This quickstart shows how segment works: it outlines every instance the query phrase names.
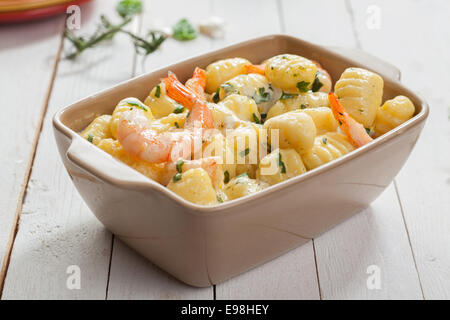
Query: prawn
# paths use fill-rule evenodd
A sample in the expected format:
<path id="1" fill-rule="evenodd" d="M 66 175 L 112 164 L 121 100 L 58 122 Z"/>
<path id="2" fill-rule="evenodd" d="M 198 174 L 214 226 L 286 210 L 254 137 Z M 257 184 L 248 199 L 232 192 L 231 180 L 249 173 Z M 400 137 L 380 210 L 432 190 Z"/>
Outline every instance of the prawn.
<path id="1" fill-rule="evenodd" d="M 340 127 L 346 135 L 354 147 L 358 148 L 372 141 L 373 140 L 368 134 L 364 126 L 352 118 L 345 110 L 334 93 L 329 93 L 328 97 L 333 114 L 335 118 L 338 122 Z"/>
<path id="2" fill-rule="evenodd" d="M 204 93 L 206 85 L 206 71 L 198 67 L 196 67 L 193 74 L 193 77 L 186 81 L 185 86 L 195 92 L 199 96 L 204 98 Z"/>
<path id="3" fill-rule="evenodd" d="M 166 91 L 169 97 L 191 110 L 186 122 L 184 130 L 178 131 L 169 131 L 160 133 L 151 128 L 145 115 L 141 109 L 136 108 L 130 111 L 124 112 L 120 119 L 117 132 L 117 136 L 119 141 L 125 150 L 133 156 L 151 163 L 173 162 L 179 159 L 189 159 L 194 151 L 201 145 L 204 138 L 204 134 L 201 129 L 212 129 L 214 124 L 211 110 L 207 107 L 204 96 L 200 96 L 197 92 L 181 84 L 173 73 L 169 73 L 169 76 L 163 80 L 166 86 Z"/>
<path id="4" fill-rule="evenodd" d="M 267 64 L 263 63 L 265 64 L 255 65 L 251 64 L 245 65 L 245 69 L 247 74 L 254 73 L 259 74 L 264 76 L 265 74 L 265 65 Z"/>
<path id="5" fill-rule="evenodd" d="M 160 179 L 160 184 L 167 185 L 170 181 L 178 172 L 182 173 L 190 169 L 201 168 L 205 170 L 211 179 L 213 185 L 218 185 L 223 179 L 223 174 L 221 170 L 217 170 L 220 168 L 221 158 L 215 156 L 192 160 L 179 160 L 176 162 L 171 162 L 166 164 L 164 171 Z"/>

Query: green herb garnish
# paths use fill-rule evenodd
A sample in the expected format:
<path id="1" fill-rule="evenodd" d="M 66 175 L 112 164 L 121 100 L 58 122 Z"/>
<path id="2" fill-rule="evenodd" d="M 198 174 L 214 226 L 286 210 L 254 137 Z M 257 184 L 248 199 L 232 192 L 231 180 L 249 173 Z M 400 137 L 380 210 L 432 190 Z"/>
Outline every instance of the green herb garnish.
<path id="1" fill-rule="evenodd" d="M 176 164 L 176 168 L 178 172 L 178 173 L 182 173 L 182 166 L 184 165 L 184 161 L 180 159 L 181 160 L 178 160 Z"/>
<path id="2" fill-rule="evenodd" d="M 148 108 L 141 103 L 126 101 L 127 104 L 141 109 L 147 112 L 148 110 Z"/>
<path id="3" fill-rule="evenodd" d="M 89 134 L 87 140 L 91 143 L 93 143 L 94 136 L 92 135 L 94 134 Z"/>
<path id="4" fill-rule="evenodd" d="M 260 87 L 262 88 L 259 88 L 253 98 L 256 103 L 256 104 L 260 104 L 260 103 L 269 101 L 271 96 L 270 92 L 267 91 L 266 92 L 264 87 Z"/>
<path id="5" fill-rule="evenodd" d="M 239 153 L 241 157 L 244 157 L 248 155 L 250 151 L 250 148 L 246 148 L 246 149 L 242 151 Z"/>
<path id="6" fill-rule="evenodd" d="M 282 158 L 281 153 L 278 153 L 278 164 L 280 168 L 281 166 L 281 173 L 285 174 L 286 172 L 286 167 L 283 161 L 282 162 Z"/>
<path id="7" fill-rule="evenodd" d="M 178 122 L 174 122 L 174 124 L 176 128 L 180 128 Z"/>
<path id="8" fill-rule="evenodd" d="M 370 136 L 371 130 L 370 128 L 365 128 L 365 129 L 368 135 L 369 134 Z"/>
<path id="9" fill-rule="evenodd" d="M 253 123 L 254 122 L 257 124 L 261 124 L 261 121 L 255 113 L 252 114 L 253 119 Z"/>
<path id="10" fill-rule="evenodd" d="M 232 85 L 228 83 L 224 83 L 219 86 L 222 88 L 223 88 L 226 94 L 235 92 L 236 90 L 233 85 Z"/>
<path id="11" fill-rule="evenodd" d="M 296 86 L 297 86 L 298 90 L 303 93 L 309 92 L 308 91 L 309 89 L 308 88 L 310 84 L 310 82 L 303 81 L 299 81 L 301 82 L 298 82 Z"/>
<path id="12" fill-rule="evenodd" d="M 325 136 L 322 140 L 323 144 L 327 144 L 327 139 Z"/>
<path id="13" fill-rule="evenodd" d="M 217 200 L 219 203 L 223 203 L 224 202 L 221 196 L 219 195 L 217 195 Z"/>
<path id="14" fill-rule="evenodd" d="M 218 103 L 220 100 L 220 88 L 221 87 L 217 88 L 216 92 L 213 96 L 213 101 L 214 103 Z"/>
<path id="15" fill-rule="evenodd" d="M 316 77 L 312 85 L 312 91 L 315 92 L 319 91 L 322 86 L 323 88 L 323 84 L 320 81 L 318 77 L 316 75 Z"/>
<path id="16" fill-rule="evenodd" d="M 117 4 L 116 9 L 117 13 L 124 19 L 134 15 L 142 13 L 143 6 L 141 0 L 122 0 Z"/>
<path id="17" fill-rule="evenodd" d="M 283 92 L 280 98 L 280 100 L 292 99 L 297 97 L 299 95 L 294 93 L 293 94 L 289 93 L 287 93 Z"/>
<path id="18" fill-rule="evenodd" d="M 179 105 L 174 109 L 173 113 L 177 114 L 181 113 L 185 110 L 184 106 L 180 105 Z"/>
<path id="19" fill-rule="evenodd" d="M 230 180 L 230 176 L 228 171 L 227 169 L 224 173 L 224 183 L 228 183 Z"/>
<path id="20" fill-rule="evenodd" d="M 300 108 L 302 109 L 306 109 L 308 107 L 304 104 L 301 104 Z"/>
<path id="21" fill-rule="evenodd" d="M 197 36 L 197 32 L 193 25 L 185 18 L 184 18 L 180 20 L 173 26 L 173 37 L 174 39 L 182 41 L 191 40 L 195 39 Z"/>
<path id="22" fill-rule="evenodd" d="M 181 181 L 182 175 L 181 173 L 177 173 L 173 178 L 173 182 L 178 182 L 180 179 Z"/>
<path id="23" fill-rule="evenodd" d="M 158 85 L 156 86 L 155 97 L 160 98 L 161 93 L 161 89 L 160 85 Z"/>

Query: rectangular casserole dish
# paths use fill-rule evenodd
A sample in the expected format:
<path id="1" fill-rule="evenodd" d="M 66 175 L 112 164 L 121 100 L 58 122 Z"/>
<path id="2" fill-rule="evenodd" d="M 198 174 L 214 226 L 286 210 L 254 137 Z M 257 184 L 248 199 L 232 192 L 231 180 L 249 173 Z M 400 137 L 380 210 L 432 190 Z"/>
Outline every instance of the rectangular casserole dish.
<path id="1" fill-rule="evenodd" d="M 77 189 L 92 211 L 104 226 L 132 248 L 178 279 L 193 286 L 203 287 L 219 283 L 276 257 L 312 239 L 368 206 L 392 181 L 410 154 L 428 116 L 428 106 L 422 99 L 400 84 L 398 70 L 381 61 L 361 52 L 350 50 L 332 50 L 285 35 L 271 35 L 247 41 L 189 59 L 127 81 L 68 106 L 55 115 L 53 121 L 55 136 L 62 160 Z M 80 137 L 78 133 L 99 114 L 111 114 L 119 100 L 131 96 L 144 100 L 152 88 L 171 70 L 183 81 L 189 78 L 195 66 L 205 67 L 213 61 L 237 56 L 246 58 L 255 63 L 281 53 L 298 54 L 320 62 L 335 82 L 346 68 L 352 66 L 367 68 L 380 74 L 385 79 L 384 100 L 400 95 L 408 96 L 416 106 L 415 117 L 365 146 L 323 166 L 254 194 L 213 207 L 206 207 L 189 203 L 166 188 L 144 176 Z"/>

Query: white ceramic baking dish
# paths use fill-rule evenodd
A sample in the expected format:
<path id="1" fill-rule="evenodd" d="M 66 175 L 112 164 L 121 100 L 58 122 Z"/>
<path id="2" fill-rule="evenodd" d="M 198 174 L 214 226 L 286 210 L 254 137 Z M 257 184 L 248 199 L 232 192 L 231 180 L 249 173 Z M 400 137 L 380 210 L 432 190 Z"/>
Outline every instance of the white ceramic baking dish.
<path id="1" fill-rule="evenodd" d="M 77 102 L 63 109 L 54 116 L 54 131 L 62 160 L 77 189 L 92 211 L 108 230 L 151 261 L 177 278 L 191 285 L 202 287 L 218 283 L 270 260 L 324 232 L 368 206 L 391 182 L 408 157 L 418 138 L 428 114 L 427 104 L 415 94 L 399 83 L 399 71 L 384 62 L 358 51 L 325 48 L 285 35 L 271 35 L 240 43 L 177 63 L 130 80 Z M 259 193 L 238 199 L 213 207 L 206 207 L 189 203 L 166 188 L 144 176 L 80 137 L 77 133 L 98 115 L 112 112 L 117 102 L 126 97 L 132 96 L 144 99 L 152 88 L 171 70 L 182 80 L 189 78 L 195 66 L 205 67 L 215 60 L 237 56 L 246 58 L 255 63 L 281 53 L 298 54 L 320 62 L 336 81 L 345 68 L 352 66 L 367 68 L 380 74 L 385 79 L 384 100 L 401 94 L 409 97 L 416 106 L 415 117 L 370 143 L 332 162 L 292 179 L 266 189 Z"/>

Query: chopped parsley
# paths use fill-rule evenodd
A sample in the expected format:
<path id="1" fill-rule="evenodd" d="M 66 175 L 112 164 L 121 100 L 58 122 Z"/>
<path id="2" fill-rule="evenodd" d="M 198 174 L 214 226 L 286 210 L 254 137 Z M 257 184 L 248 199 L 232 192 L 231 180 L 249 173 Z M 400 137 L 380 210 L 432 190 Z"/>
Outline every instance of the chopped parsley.
<path id="1" fill-rule="evenodd" d="M 365 128 L 365 129 L 368 135 L 369 134 L 370 136 L 371 130 L 370 128 Z"/>
<path id="2" fill-rule="evenodd" d="M 220 100 L 220 88 L 217 88 L 216 92 L 213 96 L 212 98 L 214 103 L 218 103 Z"/>
<path id="3" fill-rule="evenodd" d="M 292 93 L 287 93 L 283 92 L 280 98 L 280 100 L 293 99 L 298 96 L 298 94 Z"/>
<path id="4" fill-rule="evenodd" d="M 136 102 L 126 101 L 127 104 L 141 109 L 147 112 L 148 110 L 148 108 L 141 103 L 140 102 L 138 103 Z"/>
<path id="5" fill-rule="evenodd" d="M 224 173 L 224 183 L 228 183 L 230 180 L 230 176 L 228 171 L 227 169 Z"/>
<path id="6" fill-rule="evenodd" d="M 93 134 L 89 134 L 87 140 L 91 143 L 93 143 L 93 138 L 94 138 Z"/>
<path id="7" fill-rule="evenodd" d="M 177 114 L 181 113 L 185 110 L 184 106 L 180 105 L 179 105 L 174 109 L 173 113 Z"/>
<path id="8" fill-rule="evenodd" d="M 302 109 L 306 109 L 308 107 L 304 104 L 301 104 L 300 108 Z"/>
<path id="9" fill-rule="evenodd" d="M 239 153 L 241 157 L 244 157 L 248 155 L 250 151 L 250 148 L 246 148 L 246 149 L 242 151 Z"/>
<path id="10" fill-rule="evenodd" d="M 161 89 L 160 85 L 158 85 L 156 86 L 155 97 L 160 98 L 161 93 Z"/>
<path id="11" fill-rule="evenodd" d="M 180 128 L 178 122 L 175 122 L 174 124 L 176 128 Z"/>
<path id="12" fill-rule="evenodd" d="M 182 175 L 181 173 L 177 173 L 173 178 L 173 182 L 178 182 L 180 179 L 181 181 Z"/>
<path id="13" fill-rule="evenodd" d="M 323 144 L 327 144 L 327 139 L 325 136 L 322 140 Z"/>
<path id="14" fill-rule="evenodd" d="M 261 124 L 261 121 L 255 113 L 252 114 L 253 119 L 253 123 L 254 122 L 257 124 Z"/>
<path id="15" fill-rule="evenodd" d="M 312 85 L 312 91 L 315 92 L 319 91 L 323 86 L 323 85 L 320 81 L 316 73 L 316 77 Z"/>
<path id="16" fill-rule="evenodd" d="M 338 120 L 339 125 L 342 126 L 342 124 L 341 120 Z"/>
<path id="17" fill-rule="evenodd" d="M 309 89 L 308 88 L 310 84 L 310 82 L 303 81 L 299 81 L 301 82 L 298 82 L 296 86 L 297 86 L 298 90 L 303 93 L 309 92 L 308 91 Z"/>
<path id="18" fill-rule="evenodd" d="M 219 195 L 217 195 L 217 200 L 219 203 L 223 203 L 224 202 L 221 196 Z"/>
<path id="19" fill-rule="evenodd" d="M 181 159 L 177 161 L 176 166 L 176 170 L 177 168 L 178 173 L 182 173 L 182 166 L 184 165 L 184 161 Z"/>
<path id="20" fill-rule="evenodd" d="M 281 153 L 278 153 L 278 165 L 281 169 L 281 173 L 285 174 L 286 172 L 286 167 L 283 161 L 282 162 L 282 158 Z"/>
<path id="21" fill-rule="evenodd" d="M 260 103 L 269 101 L 271 97 L 271 95 L 269 91 L 265 91 L 265 89 L 263 86 L 256 91 L 256 93 L 253 98 L 255 100 L 256 104 L 260 104 Z"/>
<path id="22" fill-rule="evenodd" d="M 224 89 L 225 93 L 232 93 L 236 91 L 236 90 L 233 85 L 232 85 L 228 83 L 224 83 L 219 86 Z"/>
<path id="23" fill-rule="evenodd" d="M 173 26 L 173 38 L 177 40 L 183 41 L 192 40 L 196 38 L 197 36 L 197 32 L 194 26 L 185 18 L 184 18 L 180 20 Z"/>

